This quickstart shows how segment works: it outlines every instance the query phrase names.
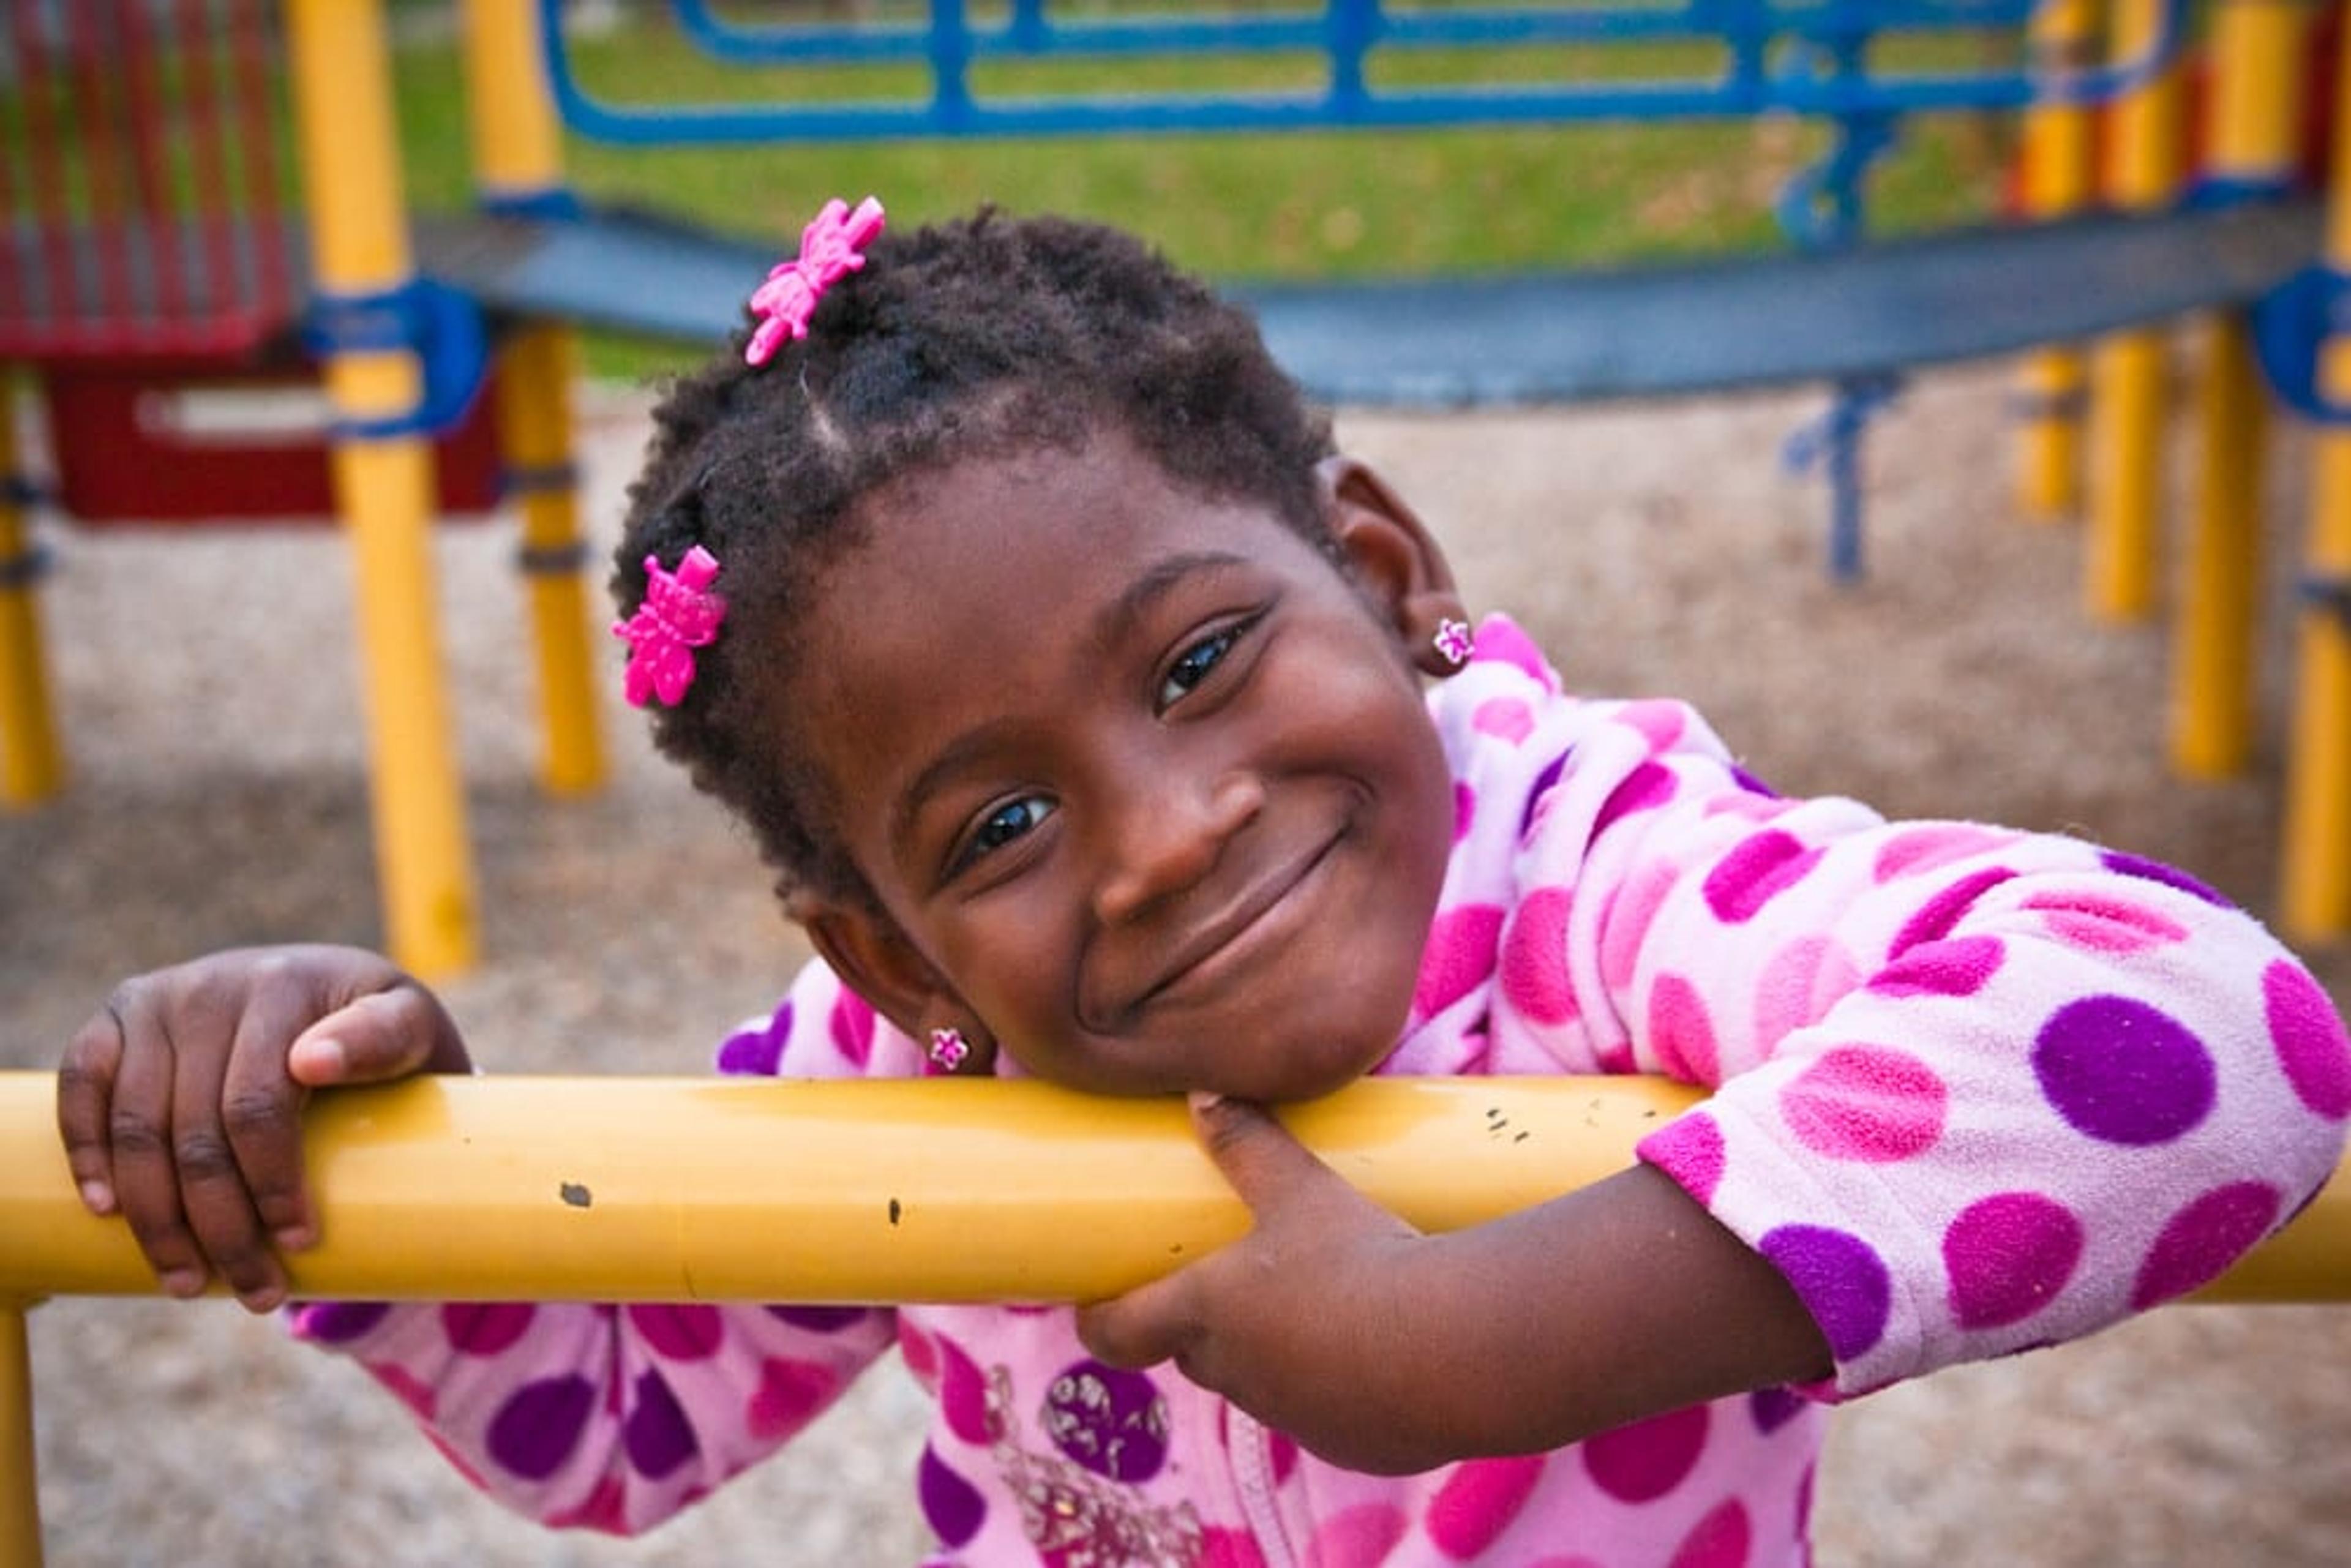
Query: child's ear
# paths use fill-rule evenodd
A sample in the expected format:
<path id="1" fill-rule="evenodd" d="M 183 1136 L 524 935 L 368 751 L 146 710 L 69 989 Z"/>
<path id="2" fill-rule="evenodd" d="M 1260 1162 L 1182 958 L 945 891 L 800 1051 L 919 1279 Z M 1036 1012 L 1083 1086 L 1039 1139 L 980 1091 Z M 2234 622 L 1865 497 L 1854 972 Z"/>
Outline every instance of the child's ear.
<path id="1" fill-rule="evenodd" d="M 1467 613 L 1444 551 L 1414 510 L 1366 464 L 1343 455 L 1327 458 L 1318 465 L 1317 475 L 1324 512 L 1364 592 L 1395 629 L 1417 666 L 1431 675 L 1450 674 L 1458 665 L 1437 651 L 1435 639 L 1442 622 L 1467 621 Z"/>
<path id="2" fill-rule="evenodd" d="M 942 1014 L 958 1006 L 941 976 L 887 916 L 851 903 L 809 898 L 796 894 L 789 904 L 792 916 L 804 927 L 820 956 L 841 980 L 902 1031 L 919 1040 Z"/>

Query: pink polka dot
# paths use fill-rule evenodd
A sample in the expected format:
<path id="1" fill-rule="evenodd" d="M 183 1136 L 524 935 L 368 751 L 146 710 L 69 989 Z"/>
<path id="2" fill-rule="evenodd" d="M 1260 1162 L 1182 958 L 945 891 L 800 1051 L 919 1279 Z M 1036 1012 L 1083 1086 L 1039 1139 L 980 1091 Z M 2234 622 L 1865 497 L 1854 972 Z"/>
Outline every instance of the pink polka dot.
<path id="1" fill-rule="evenodd" d="M 439 1313 L 441 1326 L 451 1347 L 462 1354 L 481 1357 L 495 1356 L 519 1340 L 536 1317 L 536 1308 L 528 1303 L 452 1303 L 442 1305 Z"/>
<path id="2" fill-rule="evenodd" d="M 1959 997 L 1972 996 L 1995 976 L 2006 954 L 2001 939 L 1989 936 L 1975 936 L 1923 943 L 1912 947 L 1870 979 L 1868 989 L 1876 994 L 1894 997 L 1934 995 Z"/>
<path id="3" fill-rule="evenodd" d="M 844 988 L 839 995 L 830 1019 L 830 1036 L 836 1049 L 844 1059 L 862 1068 L 869 1062 L 874 1031 L 875 1010 L 861 997 Z"/>
<path id="4" fill-rule="evenodd" d="M 1663 805 L 1674 797 L 1678 785 L 1673 771 L 1654 761 L 1644 761 L 1628 773 L 1605 800 L 1594 819 L 1591 835 L 1595 840 L 1622 818 Z"/>
<path id="5" fill-rule="evenodd" d="M 1529 1564 L 1527 1568 L 1605 1568 L 1593 1558 L 1578 1555 L 1562 1556 L 1548 1556 L 1536 1560 Z"/>
<path id="6" fill-rule="evenodd" d="M 2337 1122 L 2351 1115 L 2351 1040 L 2328 998 L 2307 973 L 2293 963 L 2279 959 L 2263 973 L 2266 1019 L 2280 1065 L 2298 1097 L 2314 1113 Z"/>
<path id="7" fill-rule="evenodd" d="M 1635 1150 L 1639 1157 L 1665 1171 L 1701 1204 L 1709 1203 L 1725 1168 L 1726 1154 L 1721 1131 L 1713 1119 L 1703 1112 L 1690 1112 L 1642 1140 Z"/>
<path id="8" fill-rule="evenodd" d="M 753 1437 L 764 1439 L 779 1438 L 803 1427 L 829 1403 L 840 1387 L 840 1376 L 831 1369 L 820 1364 L 771 1357 L 760 1363 L 758 1384 L 747 1406 L 747 1421 Z"/>
<path id="9" fill-rule="evenodd" d="M 1496 951 L 1505 912 L 1491 904 L 1465 904 L 1445 912 L 1435 920 L 1424 954 L 1413 1001 L 1416 1017 L 1432 1018 L 1475 988 L 1494 972 Z"/>
<path id="10" fill-rule="evenodd" d="M 1677 876 L 1671 865 L 1655 864 L 1642 871 L 1614 891 L 1603 915 L 1600 942 L 1603 978 L 1609 986 L 1620 988 L 1631 985 L 1647 931 Z"/>
<path id="11" fill-rule="evenodd" d="M 950 1430 L 964 1442 L 985 1446 L 992 1437 L 987 1405 L 987 1383 L 979 1368 L 956 1344 L 943 1339 L 937 1342 L 940 1362 L 940 1406 Z"/>
<path id="12" fill-rule="evenodd" d="M 1663 700 L 1643 700 L 1628 703 L 1614 716 L 1616 720 L 1641 733 L 1652 752 L 1667 751 L 1680 740 L 1687 727 L 1687 710 L 1681 703 Z"/>
<path id="13" fill-rule="evenodd" d="M 1428 1538 L 1447 1556 L 1460 1562 L 1470 1562 L 1493 1544 L 1520 1512 L 1539 1482 L 1548 1456 L 1535 1455 L 1468 1461 L 1457 1466 L 1428 1505 L 1424 1522 Z"/>
<path id="14" fill-rule="evenodd" d="M 1454 822 L 1453 841 L 1458 844 L 1466 840 L 1475 817 L 1477 800 L 1475 790 L 1468 784 L 1457 781 L 1454 787 Z"/>
<path id="15" fill-rule="evenodd" d="M 1409 1531 L 1410 1521 L 1403 1509 L 1388 1503 L 1364 1503 L 1341 1511 L 1318 1528 L 1308 1546 L 1306 1561 L 1310 1568 L 1353 1568 L 1384 1562 Z"/>
<path id="16" fill-rule="evenodd" d="M 1792 834 L 1773 829 L 1749 836 L 1711 870 L 1702 889 L 1708 906 L 1724 925 L 1738 925 L 1753 918 L 1771 900 L 1802 879 L 1818 862 L 1823 852 L 1818 847 L 1806 847 Z"/>
<path id="17" fill-rule="evenodd" d="M 1476 630 L 1476 656 L 1479 662 L 1500 661 L 1514 665 L 1550 691 L 1557 691 L 1557 684 L 1540 648 L 1516 623 L 1503 615 L 1489 616 Z"/>
<path id="18" fill-rule="evenodd" d="M 674 1360 L 697 1360 L 716 1354 L 725 1336 L 724 1320 L 716 1308 L 701 1305 L 649 1304 L 626 1308 L 630 1322 L 657 1354 Z"/>
<path id="19" fill-rule="evenodd" d="M 1808 1147 L 1831 1157 L 1874 1163 L 1888 1163 L 1912 1157 L 1932 1146 L 1940 1135 L 1946 1114 L 1947 1091 L 1940 1078 L 1922 1061 L 1906 1052 L 1876 1046 L 1848 1045 L 1830 1049 L 1809 1065 L 1780 1092 L 1780 1110 L 1791 1131 Z"/>
<path id="20" fill-rule="evenodd" d="M 1665 1072 L 1681 1082 L 1711 1085 L 1719 1082 L 1719 1065 L 1716 1033 L 1702 997 L 1689 981 L 1676 974 L 1658 977 L 1651 991 L 1648 1020 L 1651 1048 Z"/>
<path id="21" fill-rule="evenodd" d="M 2124 954 L 2185 938 L 2186 928 L 2167 916 L 2129 900 L 2084 889 L 2037 894 L 2024 901 L 2024 907 L 2042 914 L 2052 935 L 2077 948 L 2105 954 Z"/>
<path id="22" fill-rule="evenodd" d="M 1896 957 L 1920 944 L 1942 940 L 1970 910 L 1976 900 L 2001 883 L 2013 879 L 2016 873 L 2006 868 L 1993 867 L 1976 872 L 1938 891 L 1921 906 L 1896 934 L 1887 946 L 1888 958 Z"/>
<path id="23" fill-rule="evenodd" d="M 935 1388 L 938 1374 L 938 1357 L 935 1344 L 932 1338 L 902 1318 L 898 1329 L 898 1340 L 903 1360 L 910 1373 L 927 1388 Z"/>
<path id="24" fill-rule="evenodd" d="M 1541 887 L 1525 896 L 1513 915 L 1503 940 L 1499 977 L 1502 995 L 1525 1017 L 1537 1023 L 1558 1024 L 1573 1021 L 1581 1011 L 1566 969 L 1566 929 L 1573 906 L 1573 895 L 1565 888 Z"/>
<path id="25" fill-rule="evenodd" d="M 1683 1482 L 1696 1467 L 1707 1441 L 1709 1420 L 1708 1406 L 1694 1406 L 1609 1431 L 1587 1439 L 1580 1448 L 1586 1467 L 1596 1485 L 1609 1495 L 1627 1503 L 1645 1503 L 1664 1496 Z"/>
<path id="26" fill-rule="evenodd" d="M 1758 1041 L 1771 1047 L 1793 1031 L 1817 1022 L 1836 1001 L 1853 990 L 1858 982 L 1857 967 L 1848 953 L 1830 936 L 1813 935 L 1786 944 L 1765 965 L 1758 979 L 1755 1013 Z"/>
<path id="27" fill-rule="evenodd" d="M 1202 1532 L 1199 1568 L 1268 1568 L 1266 1558 L 1257 1542 L 1244 1531 L 1208 1526 Z"/>
<path id="28" fill-rule="evenodd" d="M 1881 883 L 1907 875 L 1921 873 L 1980 853 L 1994 851 L 2010 841 L 2013 835 L 1970 824 L 1945 823 L 1913 826 L 1896 832 L 1880 848 L 1873 864 L 1873 879 Z"/>
<path id="29" fill-rule="evenodd" d="M 437 1394 L 433 1387 L 395 1363 L 363 1364 L 367 1371 L 421 1420 L 430 1423 L 434 1419 L 437 1406 Z"/>
<path id="30" fill-rule="evenodd" d="M 1737 1499 L 1727 1500 L 1705 1515 L 1678 1546 L 1669 1563 L 1669 1568 L 1743 1568 L 1750 1548 L 1751 1527 L 1747 1511 Z"/>
<path id="31" fill-rule="evenodd" d="M 609 1475 L 601 1479 L 587 1499 L 576 1508 L 549 1516 L 549 1526 L 562 1529 L 592 1529 L 608 1534 L 622 1535 L 629 1534 L 625 1506 L 625 1486 L 618 1475 Z"/>
<path id="32" fill-rule="evenodd" d="M 1942 1244 L 1953 1315 L 1963 1329 L 1987 1329 L 2021 1322 L 2053 1300 L 2072 1277 L 2083 1252 L 2085 1234 L 2081 1222 L 2065 1206 L 2040 1193 L 2020 1191 L 1993 1195 L 1968 1206 L 1946 1230 Z"/>
<path id="33" fill-rule="evenodd" d="M 2279 1211 L 2283 1198 L 2276 1190 L 2261 1182 L 2243 1182 L 2213 1188 L 2171 1217 L 2143 1262 L 2131 1296 L 2131 1307 L 2138 1312 L 2195 1291 L 2215 1280 L 2265 1235 Z"/>
<path id="34" fill-rule="evenodd" d="M 1522 742 L 1534 727 L 1534 717 L 1527 704 L 1516 697 L 1497 697 L 1481 704 L 1472 714 L 1472 726 L 1479 732 L 1495 737 L 1513 745 Z"/>

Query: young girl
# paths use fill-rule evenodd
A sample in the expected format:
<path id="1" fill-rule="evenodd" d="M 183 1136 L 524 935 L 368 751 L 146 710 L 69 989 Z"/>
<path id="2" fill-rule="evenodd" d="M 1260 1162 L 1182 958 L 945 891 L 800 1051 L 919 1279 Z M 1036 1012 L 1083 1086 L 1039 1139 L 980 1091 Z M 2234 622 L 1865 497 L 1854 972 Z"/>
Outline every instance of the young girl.
<path id="1" fill-rule="evenodd" d="M 2335 1169 L 2351 1106 L 2351 1042 L 2316 982 L 2252 921 L 2179 873 L 2081 842 L 1958 822 L 1887 823 L 1852 800 L 1775 798 L 1682 706 L 1574 699 L 1507 619 L 1470 625 L 1440 551 L 1404 501 L 1331 444 L 1242 316 L 1116 233 L 991 216 L 888 237 L 872 204 L 829 207 L 754 299 L 750 332 L 666 401 L 618 558 L 630 695 L 651 707 L 657 742 L 749 826 L 820 954 L 776 1011 L 721 1044 L 721 1071 L 794 1076 L 1034 1075 L 1107 1094 L 1191 1093 L 1204 1140 L 1258 1218 L 1247 1239 L 1117 1301 L 1067 1308 L 308 1304 L 298 1333 L 360 1361 L 484 1489 L 551 1524 L 643 1531 L 781 1445 L 893 1343 L 939 1404 L 916 1486 L 944 1564 L 1798 1564 L 1824 1406 L 1950 1364 L 2071 1339 L 2202 1285 L 2291 1217 Z M 222 1276 L 256 1310 L 284 1300 L 279 1254 L 316 1239 L 298 1171 L 296 1112 L 309 1088 L 469 1066 L 439 1003 L 379 957 L 313 948 L 225 954 L 127 984 L 68 1050 L 58 1106 L 70 1163 L 93 1209 L 123 1214 L 173 1293 Z M 1359 1074 L 1664 1072 L 1715 1090 L 1608 1181 L 1515 1217 L 1442 1238 L 1416 1236 L 1322 1168 L 1256 1106 L 1331 1092 Z"/>

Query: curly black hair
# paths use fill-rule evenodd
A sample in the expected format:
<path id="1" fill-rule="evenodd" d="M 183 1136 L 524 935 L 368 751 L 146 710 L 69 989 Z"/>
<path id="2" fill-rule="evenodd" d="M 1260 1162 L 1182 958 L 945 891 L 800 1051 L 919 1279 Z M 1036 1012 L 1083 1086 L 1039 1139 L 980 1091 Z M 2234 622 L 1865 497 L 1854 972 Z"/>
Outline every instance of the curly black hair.
<path id="1" fill-rule="evenodd" d="M 1329 423 L 1270 358 L 1252 318 L 1122 231 L 1056 217 L 1016 219 L 986 209 L 971 217 L 876 239 L 862 267 L 830 287 L 810 318 L 809 334 L 757 368 L 743 361 L 749 324 L 703 369 L 672 384 L 662 402 L 616 556 L 611 587 L 625 617 L 644 597 L 648 556 L 671 569 L 696 544 L 719 559 L 728 618 L 680 705 L 651 710 L 656 746 L 749 826 L 785 896 L 799 889 L 872 904 L 871 893 L 827 821 L 831 812 L 793 719 L 796 608 L 820 590 L 823 565 L 866 537 L 859 499 L 909 474 L 1048 447 L 1076 452 L 1100 431 L 1123 433 L 1178 486 L 1212 498 L 1258 501 L 1337 563 L 1341 556 L 1318 502 L 1315 465 L 1332 451 Z"/>

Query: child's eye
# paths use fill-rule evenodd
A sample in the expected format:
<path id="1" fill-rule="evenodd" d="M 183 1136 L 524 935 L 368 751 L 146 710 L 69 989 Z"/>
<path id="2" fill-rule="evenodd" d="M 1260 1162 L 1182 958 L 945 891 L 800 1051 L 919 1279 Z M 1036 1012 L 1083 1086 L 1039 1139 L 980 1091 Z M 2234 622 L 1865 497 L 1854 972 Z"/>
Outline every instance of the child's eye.
<path id="1" fill-rule="evenodd" d="M 1247 630 L 1246 625 L 1233 625 L 1200 641 L 1185 650 L 1167 671 L 1157 695 L 1158 705 L 1163 710 L 1173 706 L 1207 679 Z"/>
<path id="2" fill-rule="evenodd" d="M 1057 809 L 1052 801 L 1041 796 L 1029 796 L 1005 803 L 990 810 L 977 825 L 956 858 L 954 869 L 959 870 L 1021 838 L 1043 822 Z"/>

